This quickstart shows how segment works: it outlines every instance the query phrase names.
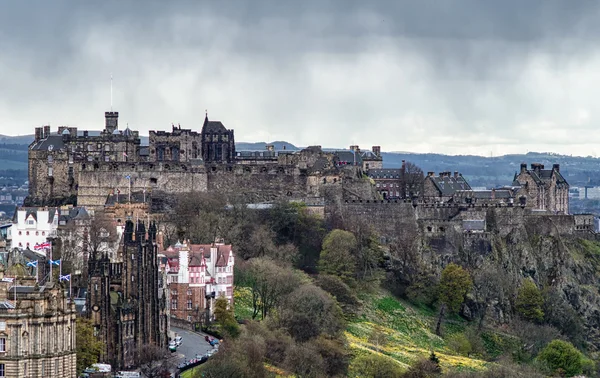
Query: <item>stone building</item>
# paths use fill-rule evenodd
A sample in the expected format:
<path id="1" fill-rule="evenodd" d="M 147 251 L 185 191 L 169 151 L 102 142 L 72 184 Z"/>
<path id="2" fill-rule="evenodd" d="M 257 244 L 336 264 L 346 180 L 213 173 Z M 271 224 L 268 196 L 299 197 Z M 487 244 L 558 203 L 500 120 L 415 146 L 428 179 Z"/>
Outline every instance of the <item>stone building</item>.
<path id="1" fill-rule="evenodd" d="M 201 132 L 202 142 L 202 158 L 206 164 L 213 163 L 233 163 L 234 159 L 236 155 L 235 148 L 234 131 L 226 129 L 220 121 L 209 121 L 207 113 L 206 115 Z"/>
<path id="2" fill-rule="evenodd" d="M 116 259 L 110 260 L 107 255 L 99 256 L 90 256 L 88 272 L 89 276 L 87 304 L 88 315 L 93 321 L 96 335 L 104 342 L 105 348 L 100 359 L 118 369 L 128 368 L 136 364 L 136 352 L 145 345 L 151 344 L 166 348 L 168 341 L 168 318 L 165 311 L 166 303 L 163 282 L 160 278 L 157 253 L 156 234 L 156 225 L 152 222 L 147 231 L 143 222 L 138 222 L 135 228 L 132 220 L 126 220 L 121 244 Z"/>
<path id="3" fill-rule="evenodd" d="M 434 172 L 428 172 L 423 185 L 423 193 L 422 197 L 424 202 L 429 203 L 439 203 L 451 201 L 455 193 L 458 191 L 472 190 L 466 179 L 462 175 L 455 171 L 453 175 L 451 172 L 442 172 L 437 176 L 435 176 Z"/>
<path id="4" fill-rule="evenodd" d="M 397 199 L 402 198 L 403 171 L 400 167 L 396 169 L 369 169 L 367 175 L 374 181 L 377 191 L 383 199 Z"/>
<path id="5" fill-rule="evenodd" d="M 171 133 L 163 131 L 150 131 L 149 136 L 149 161 L 165 161 L 188 162 L 194 159 L 201 159 L 202 137 L 200 133 L 191 130 L 173 126 Z"/>
<path id="6" fill-rule="evenodd" d="M 211 245 L 197 245 L 186 242 L 176 244 L 161 252 L 167 259 L 165 268 L 170 296 L 170 315 L 176 319 L 196 324 L 204 322 L 207 314 L 212 317 L 212 298 L 225 297 L 233 306 L 234 256 L 232 246 L 218 242 Z"/>
<path id="7" fill-rule="evenodd" d="M 67 203 L 75 203 L 78 187 L 79 173 L 87 169 L 96 169 L 102 164 L 118 162 L 137 162 L 140 152 L 140 139 L 138 133 L 131 131 L 128 127 L 122 131 L 118 129 L 118 112 L 105 112 L 105 128 L 100 132 L 79 131 L 74 127 L 59 127 L 56 134 L 51 133 L 50 126 L 36 127 L 34 140 L 29 147 L 29 190 L 28 205 L 47 205 Z"/>
<path id="8" fill-rule="evenodd" d="M 522 163 L 520 167 L 520 172 L 515 175 L 513 185 L 520 187 L 519 196 L 519 201 L 525 201 L 525 207 L 537 210 L 547 211 L 554 214 L 569 214 L 569 185 L 561 173 L 559 164 L 553 164 L 552 169 L 544 169 L 544 165 L 537 163 L 532 163 L 529 170 L 526 163 Z"/>
<path id="9" fill-rule="evenodd" d="M 10 283 L 5 281 L 4 272 L 0 272 L 3 280 L 0 284 L 0 377 L 41 377 L 76 378 L 76 316 L 75 305 L 66 298 L 64 287 L 55 283 L 49 283 L 42 287 L 35 286 L 35 280 Z"/>

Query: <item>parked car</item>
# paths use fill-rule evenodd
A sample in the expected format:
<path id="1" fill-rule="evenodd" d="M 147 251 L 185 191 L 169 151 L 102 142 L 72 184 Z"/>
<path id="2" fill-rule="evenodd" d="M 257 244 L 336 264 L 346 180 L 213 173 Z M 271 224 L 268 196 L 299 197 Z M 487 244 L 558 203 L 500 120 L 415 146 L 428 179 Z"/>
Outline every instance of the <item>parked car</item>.
<path id="1" fill-rule="evenodd" d="M 177 345 L 175 341 L 171 341 L 169 344 L 169 349 L 171 352 L 175 352 L 177 348 Z"/>
<path id="2" fill-rule="evenodd" d="M 177 336 L 177 338 L 176 336 L 174 340 L 175 342 L 177 347 L 181 345 L 182 343 L 182 338 L 181 336 Z"/>

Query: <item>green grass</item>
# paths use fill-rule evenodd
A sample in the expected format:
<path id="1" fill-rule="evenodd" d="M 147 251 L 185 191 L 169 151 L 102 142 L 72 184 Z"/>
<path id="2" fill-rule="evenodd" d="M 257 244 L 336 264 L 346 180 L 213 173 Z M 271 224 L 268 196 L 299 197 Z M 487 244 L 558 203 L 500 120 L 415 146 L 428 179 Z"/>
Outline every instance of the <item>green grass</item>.
<path id="1" fill-rule="evenodd" d="M 234 289 L 234 314 L 237 320 L 248 320 L 252 319 L 253 310 L 252 305 L 252 295 L 250 289 L 247 287 L 236 286 Z"/>

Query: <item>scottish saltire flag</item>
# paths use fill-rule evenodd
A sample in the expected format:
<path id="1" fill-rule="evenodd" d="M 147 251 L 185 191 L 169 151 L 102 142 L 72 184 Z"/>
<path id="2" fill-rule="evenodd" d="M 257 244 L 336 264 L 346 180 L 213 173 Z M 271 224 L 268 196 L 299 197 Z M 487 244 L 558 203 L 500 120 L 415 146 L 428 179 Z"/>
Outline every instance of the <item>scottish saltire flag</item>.
<path id="1" fill-rule="evenodd" d="M 11 282 L 11 284 L 14 280 L 14 278 L 10 277 L 4 277 L 3 279 L 2 277 L 2 282 Z"/>
<path id="2" fill-rule="evenodd" d="M 125 176 L 126 179 L 130 180 L 131 179 L 130 175 Z"/>
<path id="3" fill-rule="evenodd" d="M 26 265 L 32 267 L 37 267 L 38 263 L 38 261 L 30 261 L 29 263 L 28 261 Z"/>
<path id="4" fill-rule="evenodd" d="M 63 275 L 59 276 L 59 280 L 62 281 L 70 281 L 71 275 L 72 274 L 67 274 L 69 275 Z"/>
<path id="5" fill-rule="evenodd" d="M 60 265 L 60 261 L 62 260 L 59 259 L 57 260 L 49 260 L 49 263 L 53 265 L 58 265 L 56 266 Z"/>

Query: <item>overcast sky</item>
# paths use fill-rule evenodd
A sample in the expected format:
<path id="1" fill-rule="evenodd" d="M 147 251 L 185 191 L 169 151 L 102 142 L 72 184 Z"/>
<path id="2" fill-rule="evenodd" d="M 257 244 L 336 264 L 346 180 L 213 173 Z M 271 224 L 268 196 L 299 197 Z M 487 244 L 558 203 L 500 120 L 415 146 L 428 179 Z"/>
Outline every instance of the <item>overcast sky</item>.
<path id="1" fill-rule="evenodd" d="M 120 125 L 141 131 L 170 129 L 171 122 L 200 131 L 206 108 L 210 119 L 219 120 L 234 130 L 237 142 L 285 140 L 300 146 L 315 144 L 332 147 L 381 145 L 384 151 L 401 151 L 491 155 L 545 151 L 579 155 L 600 155 L 600 4 L 592 1 L 481 1 L 400 1 L 322 1 L 101 1 L 31 1 L 7 0 L 0 2 L 0 135 L 33 134 L 33 128 L 44 124 L 76 126 L 87 129 L 102 129 L 104 112 L 110 109 L 110 74 L 114 76 L 113 109 L 120 112 Z"/>

